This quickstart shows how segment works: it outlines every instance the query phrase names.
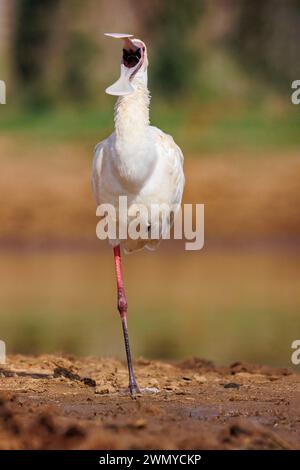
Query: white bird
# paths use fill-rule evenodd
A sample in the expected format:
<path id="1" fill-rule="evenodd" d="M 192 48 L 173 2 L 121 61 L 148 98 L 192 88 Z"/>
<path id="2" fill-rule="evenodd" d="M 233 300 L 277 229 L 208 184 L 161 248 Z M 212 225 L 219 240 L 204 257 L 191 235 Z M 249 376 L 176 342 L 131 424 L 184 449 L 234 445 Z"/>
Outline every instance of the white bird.
<path id="1" fill-rule="evenodd" d="M 142 204 L 148 208 L 153 204 L 165 204 L 171 207 L 180 206 L 184 186 L 183 155 L 171 136 L 166 134 L 159 129 L 149 124 L 149 110 L 150 96 L 147 84 L 147 69 L 148 65 L 147 50 L 143 41 L 133 38 L 131 34 L 107 33 L 105 35 L 124 40 L 120 77 L 113 85 L 106 89 L 106 93 L 120 97 L 116 101 L 114 118 L 115 124 L 115 131 L 106 139 L 96 145 L 93 162 L 92 185 L 95 198 L 97 205 L 104 204 L 111 204 L 116 210 L 118 220 L 119 196 L 128 196 L 128 208 L 133 204 Z M 139 392 L 133 369 L 127 326 L 127 303 L 123 283 L 121 267 L 121 245 L 125 252 L 132 252 L 142 248 L 155 249 L 159 242 L 159 238 L 168 227 L 160 227 L 158 239 L 128 239 L 109 238 L 113 247 L 117 281 L 118 309 L 121 317 L 127 360 L 129 376 L 129 389 L 132 397 Z"/>

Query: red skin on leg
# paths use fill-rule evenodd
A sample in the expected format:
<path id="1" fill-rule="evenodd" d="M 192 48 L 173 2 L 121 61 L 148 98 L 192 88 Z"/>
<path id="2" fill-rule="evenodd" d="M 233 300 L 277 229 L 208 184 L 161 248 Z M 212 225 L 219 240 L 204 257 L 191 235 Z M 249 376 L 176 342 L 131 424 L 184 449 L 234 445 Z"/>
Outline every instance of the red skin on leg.
<path id="1" fill-rule="evenodd" d="M 118 309 L 121 317 L 123 333 L 124 338 L 127 361 L 129 376 L 129 389 L 132 397 L 134 398 L 135 394 L 139 393 L 139 389 L 137 385 L 134 373 L 132 361 L 128 334 L 127 323 L 127 308 L 128 308 L 123 282 L 121 262 L 121 258 L 120 245 L 117 245 L 114 249 L 114 256 L 116 273 L 117 283 Z"/>

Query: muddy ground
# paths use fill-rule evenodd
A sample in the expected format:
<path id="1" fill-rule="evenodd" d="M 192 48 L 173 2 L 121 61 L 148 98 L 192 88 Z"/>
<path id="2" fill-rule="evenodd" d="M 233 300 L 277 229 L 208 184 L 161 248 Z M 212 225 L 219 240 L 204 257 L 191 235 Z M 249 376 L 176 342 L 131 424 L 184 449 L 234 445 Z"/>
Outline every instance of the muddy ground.
<path id="1" fill-rule="evenodd" d="M 9 356 L 6 364 L 0 366 L 0 449 L 171 449 L 291 449 L 300 448 L 300 376 L 285 369 L 275 369 L 238 363 L 223 368 L 215 367 L 212 363 L 196 358 L 173 364 L 142 359 L 136 361 L 136 370 L 140 387 L 147 387 L 151 389 L 133 401 L 126 392 L 127 376 L 125 364 L 113 359 L 75 358 L 68 356 Z"/>

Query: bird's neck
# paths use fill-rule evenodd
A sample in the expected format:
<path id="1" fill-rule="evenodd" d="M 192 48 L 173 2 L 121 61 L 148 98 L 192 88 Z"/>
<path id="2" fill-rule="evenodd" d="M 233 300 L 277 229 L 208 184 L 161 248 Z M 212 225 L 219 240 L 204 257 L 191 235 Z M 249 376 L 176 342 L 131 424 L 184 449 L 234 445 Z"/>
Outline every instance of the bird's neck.
<path id="1" fill-rule="evenodd" d="M 149 111 L 150 95 L 147 87 L 147 83 L 141 80 L 136 77 L 133 82 L 135 89 L 133 93 L 127 96 L 119 97 L 116 103 L 115 110 L 115 128 L 117 140 L 123 143 L 130 141 L 137 142 L 138 139 L 142 139 L 145 134 L 146 130 L 149 125 Z"/>
<path id="2" fill-rule="evenodd" d="M 133 83 L 135 90 L 131 95 L 118 98 L 115 109 L 115 150 L 113 164 L 116 172 L 119 176 L 122 186 L 131 192 L 139 189 L 144 183 L 152 172 L 157 158 L 155 148 L 149 140 L 149 109 L 150 97 L 146 80 L 140 80 L 136 76 Z"/>

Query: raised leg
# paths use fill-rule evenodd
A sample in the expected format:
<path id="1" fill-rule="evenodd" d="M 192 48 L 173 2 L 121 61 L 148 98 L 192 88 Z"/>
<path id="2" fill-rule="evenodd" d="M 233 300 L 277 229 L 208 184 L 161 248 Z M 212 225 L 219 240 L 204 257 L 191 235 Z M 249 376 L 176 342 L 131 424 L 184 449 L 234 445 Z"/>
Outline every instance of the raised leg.
<path id="1" fill-rule="evenodd" d="M 117 281 L 117 286 L 118 308 L 120 315 L 122 323 L 123 334 L 124 338 L 125 346 L 127 361 L 129 376 L 129 388 L 131 396 L 134 398 L 136 393 L 140 392 L 135 378 L 132 361 L 129 339 L 128 333 L 127 322 L 127 302 L 124 289 L 123 282 L 121 264 L 121 260 L 120 245 L 114 247 L 114 256 L 116 273 Z"/>

